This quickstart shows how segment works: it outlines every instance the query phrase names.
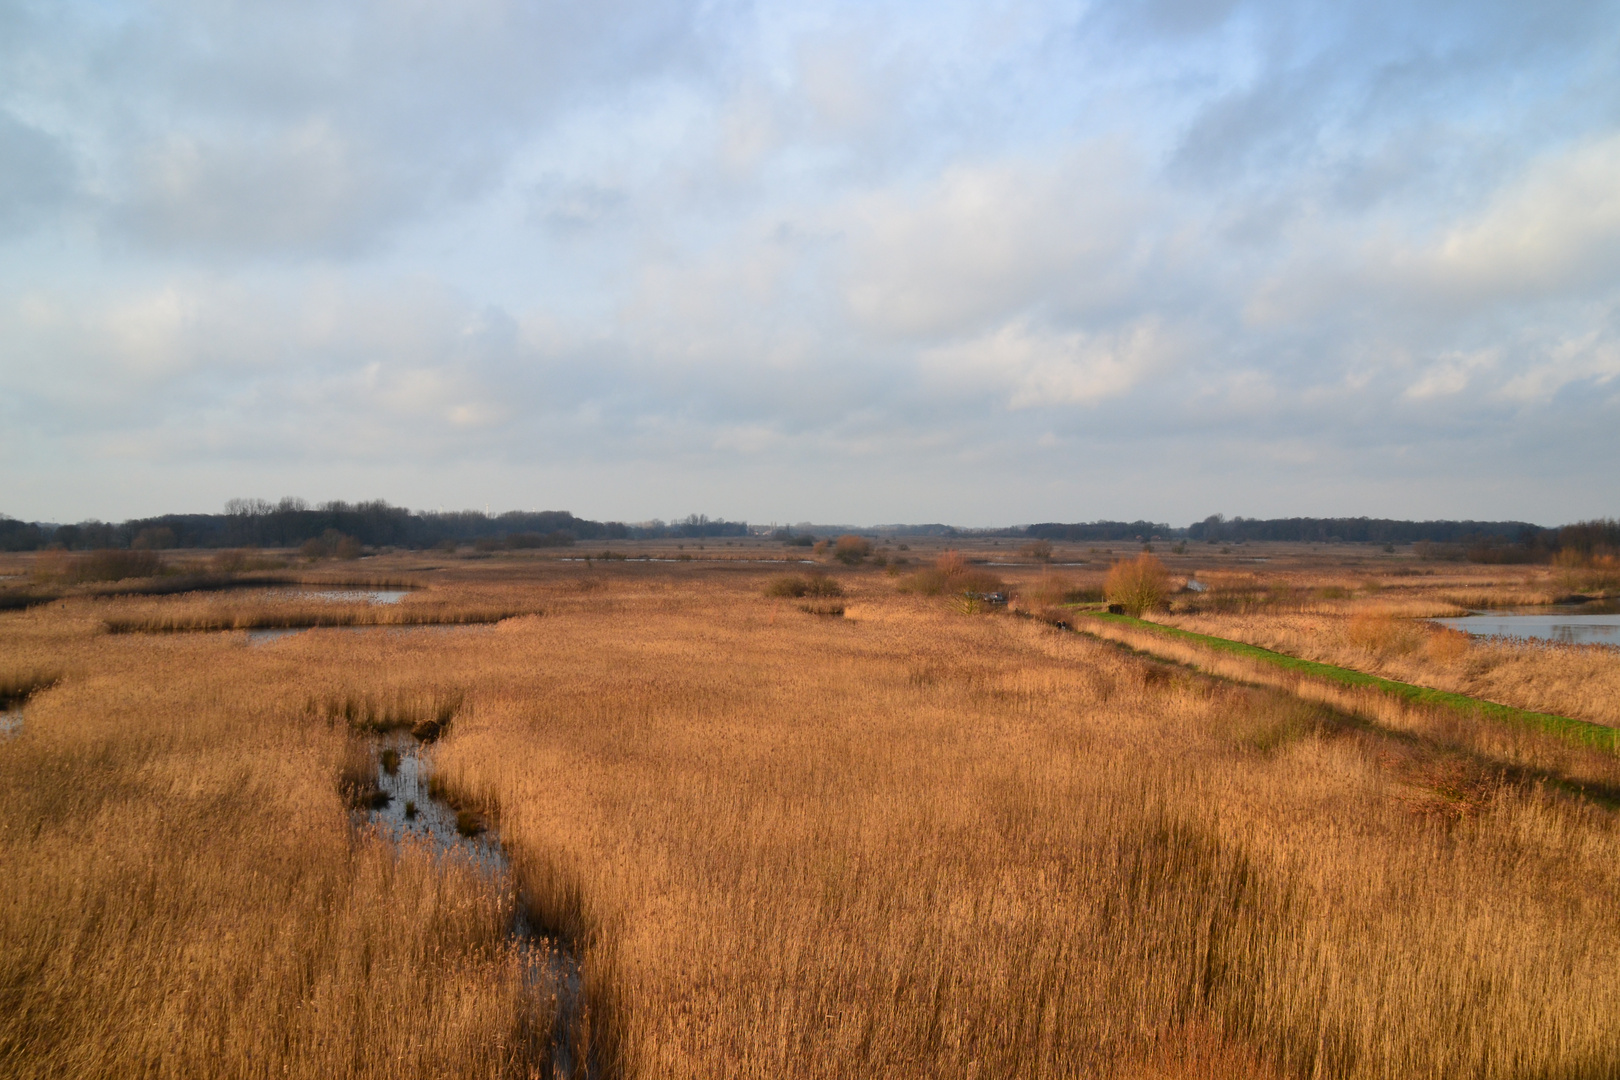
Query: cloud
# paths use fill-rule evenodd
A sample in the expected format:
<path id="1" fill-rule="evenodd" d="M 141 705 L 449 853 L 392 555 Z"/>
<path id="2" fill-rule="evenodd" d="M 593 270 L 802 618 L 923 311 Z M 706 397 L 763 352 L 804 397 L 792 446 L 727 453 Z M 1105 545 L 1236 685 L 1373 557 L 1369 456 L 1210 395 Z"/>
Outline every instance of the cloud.
<path id="1" fill-rule="evenodd" d="M 838 218 L 852 240 L 843 293 L 854 317 L 879 332 L 923 336 L 956 333 L 1047 304 L 1069 310 L 1094 309 L 1118 300 L 1130 282 L 1132 249 L 1151 203 L 1141 192 L 1140 177 L 1123 146 L 1106 142 L 1077 148 L 1053 162 L 1012 161 L 953 166 L 923 190 L 889 189 L 863 196 Z"/>
<path id="2" fill-rule="evenodd" d="M 1013 410 L 1071 405 L 1091 405 L 1126 394 L 1175 362 L 1180 351 L 1163 328 L 1151 320 L 1116 331 L 1102 334 L 1042 332 L 1019 320 L 977 339 L 924 352 L 921 363 L 926 375 L 961 390 L 989 393 Z"/>
<path id="3" fill-rule="evenodd" d="M 1620 495 L 1609 461 L 1620 451 L 1620 79 L 1612 4 L 1431 4 L 1149 0 L 1084 8 L 1052 3 L 756 5 L 670 0 L 420 2 L 296 0 L 270 7 L 183 0 L 134 0 L 112 5 L 0 5 L 0 459 L 43 516 L 166 508 L 172 496 L 252 473 L 270 490 L 435 503 L 467 483 L 580 494 L 610 517 L 721 507 L 632 506 L 634 499 L 739 493 L 724 513 L 980 521 L 1267 511 L 1554 516 Z M 388 490 L 315 490 L 385 477 Z M 785 507 L 786 491 L 823 502 Z"/>
<path id="4" fill-rule="evenodd" d="M 37 127 L 26 123 L 0 108 L 0 240 L 36 228 L 49 220 L 53 212 L 67 205 L 75 197 L 76 175 L 71 156 L 58 139 Z"/>
<path id="5" fill-rule="evenodd" d="M 1620 282 L 1620 133 L 1586 140 L 1532 162 L 1520 177 L 1499 189 L 1481 212 L 1451 227 L 1432 247 L 1394 255 L 1394 272 L 1412 284 L 1426 285 L 1430 290 L 1481 302 L 1610 291 Z"/>

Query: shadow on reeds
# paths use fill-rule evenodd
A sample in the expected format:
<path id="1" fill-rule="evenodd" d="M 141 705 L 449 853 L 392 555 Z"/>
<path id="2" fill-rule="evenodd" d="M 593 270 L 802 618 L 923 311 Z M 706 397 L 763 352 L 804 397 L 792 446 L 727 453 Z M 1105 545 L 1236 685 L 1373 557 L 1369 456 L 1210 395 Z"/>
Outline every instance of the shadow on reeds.
<path id="1" fill-rule="evenodd" d="M 434 772 L 426 748 L 447 731 L 465 697 L 461 691 L 412 694 L 401 691 L 387 698 L 356 694 L 334 695 L 310 702 L 310 710 L 334 726 L 341 720 L 351 733 L 338 782 L 357 827 L 371 827 L 395 844 L 423 844 L 439 859 L 465 859 L 489 877 L 497 888 L 517 893 L 507 937 L 523 963 L 526 989 L 539 1001 L 554 1001 L 549 1026 L 537 1025 L 537 1034 L 549 1041 L 549 1076 L 585 1080 L 600 1075 L 592 1049 L 591 1008 L 587 1006 L 582 969 L 570 935 L 539 922 L 533 899 L 518 892 L 517 878 L 491 815 L 462 804 Z"/>
<path id="2" fill-rule="evenodd" d="M 473 609 L 451 610 L 384 606 L 328 611 L 305 609 L 284 612 L 260 610 L 206 614 L 157 612 L 138 616 L 110 617 L 103 622 L 109 633 L 171 633 L 376 627 L 400 629 L 421 626 L 469 626 L 494 624 L 509 618 L 545 614 L 537 609 Z"/>
<path id="3" fill-rule="evenodd" d="M 433 742 L 447 732 L 466 696 L 462 690 L 415 692 L 400 690 L 390 695 L 366 693 L 340 693 L 321 698 L 311 697 L 306 704 L 306 712 L 324 719 L 330 727 L 342 721 L 354 734 L 375 735 L 408 730 L 412 736 L 422 742 Z"/>
<path id="4" fill-rule="evenodd" d="M 1376 720 L 1370 713 L 1298 697 L 1287 689 L 1215 671 L 1053 619 L 1048 621 L 1058 629 L 1086 635 L 1148 662 L 1143 671 L 1144 687 L 1168 684 L 1169 672 L 1281 697 L 1271 708 L 1245 707 L 1245 723 L 1227 733 L 1237 746 L 1269 755 L 1289 743 L 1311 736 L 1349 735 L 1378 741 L 1381 762 L 1405 780 L 1441 797 L 1441 813 L 1461 817 L 1475 811 L 1492 785 L 1535 787 L 1585 801 L 1610 811 L 1620 811 L 1620 778 L 1610 769 L 1607 776 L 1576 778 L 1558 770 L 1506 760 L 1469 743 L 1482 733 L 1490 736 L 1494 721 L 1487 716 L 1449 709 L 1437 704 L 1408 704 L 1410 709 L 1427 711 L 1435 734 L 1394 727 Z M 1613 757 L 1601 749 L 1564 743 L 1561 749 L 1608 765 Z M 1524 731 L 1526 735 L 1562 742 L 1554 733 Z"/>
<path id="5" fill-rule="evenodd" d="M 63 677 L 61 672 L 37 669 L 0 675 L 0 712 L 22 707 L 32 695 L 57 685 Z"/>

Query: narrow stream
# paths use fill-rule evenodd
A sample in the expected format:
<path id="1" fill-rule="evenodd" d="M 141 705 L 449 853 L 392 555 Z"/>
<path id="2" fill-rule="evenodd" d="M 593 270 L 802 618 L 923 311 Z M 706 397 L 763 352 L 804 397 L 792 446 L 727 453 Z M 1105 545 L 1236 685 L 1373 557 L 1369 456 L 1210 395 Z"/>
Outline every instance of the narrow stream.
<path id="1" fill-rule="evenodd" d="M 431 760 L 427 746 L 405 732 L 395 732 L 373 739 L 378 786 L 389 799 L 384 805 L 353 812 L 357 825 L 370 824 L 396 844 L 409 838 L 428 843 L 440 858 L 466 858 L 505 887 L 513 887 L 510 863 L 495 829 L 478 827 L 459 829 L 457 810 L 430 792 Z M 557 1000 L 549 1076 L 566 1080 L 579 1076 L 591 1078 L 597 1073 L 588 1061 L 576 1072 L 575 1051 L 581 1022 L 582 980 L 579 959 L 563 941 L 533 924 L 520 897 L 509 933 L 525 964 L 527 985 L 538 995 L 555 990 Z"/>

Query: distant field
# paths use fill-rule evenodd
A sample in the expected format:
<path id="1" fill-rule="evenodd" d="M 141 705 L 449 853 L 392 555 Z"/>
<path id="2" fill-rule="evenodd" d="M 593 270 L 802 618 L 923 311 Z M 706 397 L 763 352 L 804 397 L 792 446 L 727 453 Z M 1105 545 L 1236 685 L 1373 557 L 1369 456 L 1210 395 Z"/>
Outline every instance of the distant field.
<path id="1" fill-rule="evenodd" d="M 856 566 L 766 541 L 623 543 L 468 557 L 427 552 L 288 568 L 302 579 L 364 575 L 422 586 L 394 607 L 294 599 L 253 590 L 115 597 L 63 588 L 62 599 L 0 614 L 0 683 L 19 722 L 0 735 L 0 1076 L 545 1076 L 558 986 L 527 976 L 506 932 L 518 907 L 574 945 L 583 966 L 583 1034 L 600 1077 L 1599 1077 L 1620 1075 L 1613 1026 L 1620 1004 L 1620 829 L 1610 803 L 1582 792 L 1620 791 L 1620 755 L 1486 717 L 1413 710 L 1376 715 L 1217 667 L 1202 672 L 1052 626 L 1053 612 L 1098 593 L 1109 565 L 1139 545 L 1057 545 L 1048 557 L 1012 543 L 882 542 Z M 1344 544 L 1159 550 L 1179 590 L 1155 621 L 1373 675 L 1602 724 L 1619 723 L 1620 651 L 1469 643 L 1413 621 L 1478 605 L 1548 601 L 1560 590 L 1549 569 L 1435 564 Z M 464 812 L 496 825 L 517 873 L 514 887 L 350 824 L 371 731 L 430 720 L 436 784 Z M 961 596 L 967 580 L 1012 594 L 1007 607 Z M 258 644 L 240 629 L 319 627 Z M 31 559 L 7 556 L 0 571 L 25 580 Z"/>

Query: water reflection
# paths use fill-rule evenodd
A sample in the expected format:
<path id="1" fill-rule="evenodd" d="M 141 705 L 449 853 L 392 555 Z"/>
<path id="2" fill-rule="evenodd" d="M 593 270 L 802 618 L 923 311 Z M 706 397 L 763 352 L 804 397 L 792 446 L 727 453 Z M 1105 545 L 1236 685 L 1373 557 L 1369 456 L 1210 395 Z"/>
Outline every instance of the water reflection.
<path id="1" fill-rule="evenodd" d="M 331 589 L 327 590 L 290 590 L 283 594 L 294 599 L 305 600 L 313 599 L 334 602 L 380 604 L 398 604 L 409 594 L 410 590 L 396 589 Z"/>
<path id="2" fill-rule="evenodd" d="M 354 633 L 380 630 L 392 633 L 461 632 L 492 629 L 494 623 L 421 623 L 379 623 L 338 626 L 310 627 L 289 627 L 250 629 L 246 631 L 248 643 L 252 645 L 269 644 L 281 639 L 317 629 Z"/>
<path id="3" fill-rule="evenodd" d="M 497 833 L 476 815 L 463 815 L 434 795 L 429 784 L 431 765 L 423 745 L 409 735 L 397 732 L 376 739 L 377 784 L 388 800 L 375 808 L 356 812 L 357 823 L 368 823 L 396 844 L 408 840 L 426 843 L 440 857 L 466 859 L 495 878 L 503 889 L 516 889 L 510 865 Z M 582 1032 L 583 975 L 576 955 L 561 940 L 535 926 L 519 902 L 509 933 L 525 964 L 526 982 L 535 993 L 555 994 L 555 1022 L 550 1073 L 556 1077 L 591 1076 L 597 1071 L 588 1063 L 576 1072 L 575 1056 Z"/>
<path id="4" fill-rule="evenodd" d="M 1599 613 L 1586 606 L 1578 613 L 1572 610 L 1546 611 L 1526 613 L 1479 612 L 1465 617 L 1434 619 L 1435 623 L 1465 632 L 1475 637 L 1500 637 L 1545 641 L 1566 644 L 1596 644 L 1620 647 L 1620 612 Z"/>

